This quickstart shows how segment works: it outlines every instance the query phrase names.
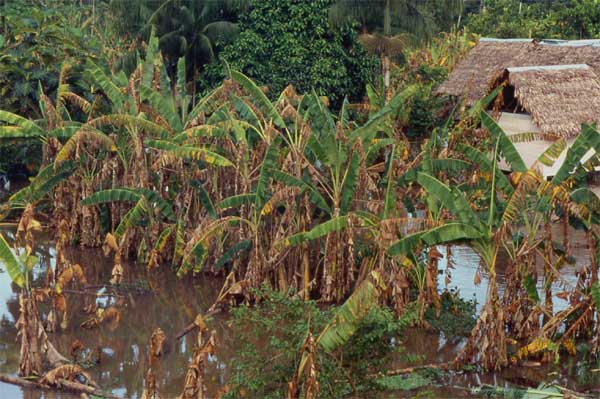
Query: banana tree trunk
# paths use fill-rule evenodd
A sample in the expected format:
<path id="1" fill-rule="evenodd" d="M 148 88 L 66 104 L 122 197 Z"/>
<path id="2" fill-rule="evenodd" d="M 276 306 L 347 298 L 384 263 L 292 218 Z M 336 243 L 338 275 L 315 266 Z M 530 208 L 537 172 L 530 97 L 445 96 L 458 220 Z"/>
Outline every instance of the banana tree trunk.
<path id="1" fill-rule="evenodd" d="M 566 254 L 569 254 L 569 241 L 568 237 L 569 223 L 569 212 L 567 207 L 565 207 L 565 213 L 563 216 L 563 242 L 564 250 Z"/>
<path id="2" fill-rule="evenodd" d="M 597 247 L 597 243 L 595 235 L 591 228 L 586 233 L 587 236 L 588 246 L 590 254 L 590 286 L 594 284 L 594 283 L 598 281 L 598 268 L 596 256 Z"/>
<path id="3" fill-rule="evenodd" d="M 384 78 L 384 100 L 386 104 L 389 102 L 389 97 L 391 96 L 390 85 L 391 85 L 390 78 L 390 60 L 388 55 L 384 53 L 383 52 L 382 61 L 382 66 Z"/>
<path id="4" fill-rule="evenodd" d="M 553 313 L 552 287 L 553 277 L 553 273 L 552 269 L 553 259 L 552 236 L 552 227 L 551 222 L 549 219 L 545 225 L 545 248 L 544 271 L 545 304 L 546 311 L 544 314 L 544 323 L 548 322 L 549 318 L 549 314 Z"/>
<path id="5" fill-rule="evenodd" d="M 505 319 L 503 309 L 499 298 L 495 267 L 498 251 L 498 247 L 488 243 L 485 250 L 480 254 L 486 263 L 489 275 L 489 283 L 486 303 L 482 310 L 476 325 L 472 331 L 467 343 L 463 349 L 454 360 L 454 366 L 458 368 L 465 364 L 471 364 L 476 363 L 481 364 L 485 370 L 498 370 L 504 367 L 508 364 L 505 330 Z"/>

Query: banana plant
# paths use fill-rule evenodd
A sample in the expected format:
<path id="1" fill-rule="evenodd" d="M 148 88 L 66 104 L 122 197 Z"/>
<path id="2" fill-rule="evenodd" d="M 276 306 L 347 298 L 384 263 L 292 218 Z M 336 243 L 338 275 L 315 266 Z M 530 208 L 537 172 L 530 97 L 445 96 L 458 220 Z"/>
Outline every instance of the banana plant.
<path id="1" fill-rule="evenodd" d="M 276 209 L 279 204 L 285 204 L 286 208 L 291 209 L 295 200 L 303 191 L 322 205 L 326 205 L 319 192 L 302 179 L 303 149 L 306 139 L 302 121 L 294 103 L 303 100 L 292 91 L 284 91 L 276 102 L 272 103 L 252 80 L 237 71 L 229 71 L 231 79 L 239 89 L 231 92 L 229 98 L 232 109 L 220 108 L 206 122 L 216 121 L 221 131 L 216 139 L 235 149 L 235 181 L 228 183 L 242 187 L 236 194 L 223 198 L 213 206 L 207 194 L 203 195 L 207 207 L 215 210 L 211 216 L 214 220 L 218 210 L 229 215 L 217 218 L 209 225 L 220 228 L 231 224 L 231 213 L 234 209 L 237 215 L 234 222 L 239 241 L 226 250 L 216 263 L 219 267 L 231 260 L 233 254 L 242 251 L 249 251 L 249 264 L 242 275 L 259 285 L 265 274 L 262 269 L 270 269 L 269 264 L 280 263 L 279 256 L 286 256 L 274 247 L 275 241 L 264 240 L 280 217 L 287 219 L 276 223 L 292 229 L 306 217 L 301 213 L 297 215 L 287 211 L 282 215 L 277 215 Z M 194 234 L 187 247 L 183 262 L 178 274 L 183 274 L 192 267 L 196 270 L 200 269 L 209 245 L 207 239 L 215 236 Z M 281 274 L 281 266 L 273 271 L 278 274 L 275 278 L 276 284 L 284 291 L 289 284 L 286 277 Z M 281 168 L 282 155 L 288 157 L 290 168 Z M 261 158 L 256 157 L 257 153 L 263 153 Z M 194 263 L 187 262 L 196 258 Z"/>
<path id="2" fill-rule="evenodd" d="M 0 234 L 0 259 L 6 268 L 6 270 L 12 281 L 20 287 L 25 287 L 27 279 L 25 278 L 27 269 L 19 259 L 14 254 L 11 249 L 9 245 L 2 234 Z"/>
<path id="3" fill-rule="evenodd" d="M 384 293 L 387 288 L 383 276 L 376 271 L 372 271 L 364 281 L 356 288 L 352 294 L 336 311 L 331 319 L 326 325 L 314 341 L 315 346 L 314 350 L 320 350 L 332 355 L 346 344 L 355 333 L 363 319 L 369 314 L 374 307 L 378 306 Z M 314 361 L 314 352 L 303 350 L 297 369 L 292 380 L 289 384 L 290 390 L 289 398 L 299 398 L 302 377 L 305 373 L 306 368 L 311 366 Z"/>
<path id="4" fill-rule="evenodd" d="M 374 158 L 369 156 L 370 149 L 374 154 L 383 150 L 388 152 L 384 175 L 388 177 L 387 186 L 383 200 L 384 213 L 388 214 L 393 202 L 393 179 L 391 179 L 391 168 L 396 164 L 397 144 L 391 132 L 390 115 L 406 103 L 407 98 L 413 93 L 413 88 L 409 88 L 397 96 L 387 105 L 376 112 L 362 125 L 358 125 L 348 120 L 348 104 L 344 103 L 336 120 L 319 97 L 313 94 L 307 101 L 306 115 L 312 122 L 312 127 L 316 132 L 307 147 L 307 158 L 313 183 L 324 195 L 330 209 L 327 219 L 306 232 L 296 234 L 286 239 L 285 244 L 296 246 L 306 242 L 325 237 L 324 271 L 321 277 L 321 296 L 327 301 L 339 301 L 351 288 L 355 280 L 353 235 L 355 228 L 360 227 L 360 220 L 353 211 L 361 209 L 354 203 L 359 193 L 368 199 L 368 184 L 377 185 L 364 170 L 369 167 L 366 163 Z M 371 149 L 373 142 L 377 144 Z"/>
<path id="5" fill-rule="evenodd" d="M 406 236 L 391 246 L 389 250 L 391 255 L 409 254 L 422 245 L 432 246 L 445 243 L 466 242 L 479 254 L 489 276 L 488 298 L 470 342 L 457 360 L 462 361 L 472 361 L 478 353 L 485 368 L 496 369 L 506 364 L 506 349 L 504 345 L 504 329 L 503 314 L 499 304 L 496 281 L 496 262 L 498 251 L 509 241 L 510 233 L 509 223 L 516 223 L 516 217 L 522 214 L 525 195 L 533 193 L 537 195 L 543 192 L 544 184 L 534 170 L 528 170 L 509 138 L 487 113 L 481 112 L 480 116 L 483 124 L 489 131 L 494 143 L 493 155 L 491 160 L 474 148 L 467 145 L 458 146 L 466 155 L 479 165 L 479 169 L 491 175 L 491 187 L 486 212 L 476 212 L 459 186 L 452 188 L 427 173 L 419 172 L 417 179 L 428 195 L 449 212 L 453 219 L 444 225 Z M 582 134 L 572 148 L 568 150 L 567 160 L 550 184 L 554 187 L 565 179 L 588 150 L 596 143 L 598 133 L 584 126 Z M 534 207 L 538 216 L 532 221 L 525 219 L 534 232 L 544 218 L 548 218 L 548 211 L 553 209 L 543 197 L 538 197 Z M 539 157 L 538 162 L 550 164 L 556 160 L 565 147 L 564 140 L 555 143 Z M 503 157 L 512 168 L 514 177 L 521 180 L 515 189 L 502 173 L 498 173 L 497 160 L 499 156 Z M 478 352 L 475 348 L 482 344 L 486 351 Z M 501 197 L 497 197 L 499 192 L 503 193 Z M 489 345 L 496 341 L 498 345 Z"/>

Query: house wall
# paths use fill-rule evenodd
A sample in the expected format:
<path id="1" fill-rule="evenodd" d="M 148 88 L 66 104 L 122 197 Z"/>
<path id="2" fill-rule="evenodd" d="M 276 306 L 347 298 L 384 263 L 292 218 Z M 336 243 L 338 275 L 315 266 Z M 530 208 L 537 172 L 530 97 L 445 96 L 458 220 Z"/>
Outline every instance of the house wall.
<path id="1" fill-rule="evenodd" d="M 539 132 L 540 130 L 532 120 L 530 115 L 526 114 L 517 114 L 502 112 L 498 122 L 499 126 L 510 136 L 515 134 L 531 132 Z M 535 140 L 512 143 L 528 168 L 533 167 L 538 158 L 552 143 L 552 141 L 544 140 Z M 567 150 L 574 142 L 576 138 L 571 138 L 566 141 L 566 148 L 551 167 L 540 164 L 536 165 L 541 174 L 544 178 L 550 178 L 555 175 L 565 159 Z M 510 167 L 501 159 L 499 166 L 503 171 L 510 171 Z M 591 150 L 581 159 L 584 162 L 593 156 L 595 151 Z M 600 171 L 600 166 L 595 170 Z"/>
<path id="2" fill-rule="evenodd" d="M 540 132 L 540 129 L 536 126 L 532 120 L 531 116 L 528 114 L 519 114 L 504 112 L 502 112 L 498 123 L 508 135 L 513 134 L 531 132 Z"/>

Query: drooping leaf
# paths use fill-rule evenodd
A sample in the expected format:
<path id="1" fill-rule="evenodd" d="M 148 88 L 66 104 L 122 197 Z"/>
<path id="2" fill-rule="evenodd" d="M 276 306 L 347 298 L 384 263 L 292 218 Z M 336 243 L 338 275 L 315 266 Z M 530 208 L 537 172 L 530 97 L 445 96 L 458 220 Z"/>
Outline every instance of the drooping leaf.
<path id="1" fill-rule="evenodd" d="M 421 238 L 427 245 L 431 246 L 435 245 L 455 242 L 472 239 L 479 239 L 483 237 L 482 232 L 471 226 L 463 223 L 447 223 L 447 224 L 434 228 L 424 233 Z"/>
<path id="2" fill-rule="evenodd" d="M 107 150 L 112 151 L 117 148 L 115 144 L 111 138 L 105 134 L 99 131 L 86 128 L 82 128 L 70 138 L 56 155 L 54 163 L 56 167 L 68 159 L 75 150 L 78 144 L 88 143 L 92 142 L 99 145 Z"/>
<path id="3" fill-rule="evenodd" d="M 0 126 L 0 139 L 10 139 L 33 138 L 40 138 L 41 134 L 38 132 L 32 130 L 28 130 L 23 128 L 19 126 Z"/>
<path id="4" fill-rule="evenodd" d="M 143 118 L 141 116 L 137 116 L 125 114 L 111 114 L 98 117 L 87 122 L 84 126 L 85 127 L 97 129 L 104 126 L 111 126 L 126 129 L 135 129 L 138 131 L 164 139 L 170 136 L 170 131 L 166 127 Z"/>
<path id="5" fill-rule="evenodd" d="M 199 199 L 201 204 L 206 210 L 208 214 L 211 218 L 216 219 L 217 217 L 217 212 L 209 194 L 202 183 L 198 181 L 192 181 L 191 184 L 198 192 Z"/>
<path id="6" fill-rule="evenodd" d="M 414 255 L 417 249 L 423 245 L 422 236 L 426 232 L 422 231 L 411 234 L 405 236 L 391 245 L 388 249 L 388 253 L 393 256 L 403 255 L 406 256 L 410 256 Z"/>
<path id="7" fill-rule="evenodd" d="M 183 226 L 183 220 L 179 219 L 176 226 L 175 231 L 175 243 L 173 257 L 173 266 L 177 265 L 182 258 L 184 253 L 185 246 Z"/>
<path id="8" fill-rule="evenodd" d="M 12 251 L 10 247 L 1 233 L 0 236 L 0 262 L 5 266 L 8 273 L 12 281 L 20 287 L 23 287 L 25 280 L 22 268 L 18 260 Z"/>
<path id="9" fill-rule="evenodd" d="M 159 114 L 163 115 L 168 122 L 171 128 L 176 131 L 179 131 L 184 127 L 177 112 L 177 109 L 173 101 L 169 101 L 158 92 L 142 85 L 140 91 L 142 98 L 148 102 Z"/>
<path id="10" fill-rule="evenodd" d="M 112 103 L 116 109 L 122 109 L 124 104 L 123 96 L 120 91 L 119 87 L 117 87 L 103 71 L 95 64 L 91 61 L 88 60 L 88 63 L 85 69 L 86 74 L 91 81 L 97 84 Z"/>
<path id="11" fill-rule="evenodd" d="M 0 110 L 0 121 L 18 127 L 21 132 L 29 137 L 39 136 L 43 136 L 44 130 L 36 124 L 28 119 L 13 113 L 5 111 Z"/>
<path id="12" fill-rule="evenodd" d="M 255 194 L 240 194 L 238 195 L 231 196 L 224 199 L 218 204 L 218 208 L 223 210 L 224 209 L 236 207 L 246 204 L 252 204 L 255 200 Z"/>
<path id="13" fill-rule="evenodd" d="M 213 165 L 220 166 L 224 167 L 233 166 L 232 162 L 224 156 L 217 153 L 211 150 L 206 147 L 201 147 L 189 146 L 185 145 L 176 148 L 171 151 L 172 155 L 179 158 L 189 159 L 198 161 L 199 160 Z"/>
<path id="14" fill-rule="evenodd" d="M 271 169 L 269 172 L 272 178 L 277 181 L 283 184 L 290 186 L 294 186 L 299 187 L 306 191 L 308 191 L 310 200 L 321 209 L 327 212 L 327 213 L 331 213 L 331 210 L 325 199 L 317 189 L 311 185 L 287 173 L 280 170 L 275 169 Z"/>
<path id="15" fill-rule="evenodd" d="M 215 263 L 214 268 L 217 270 L 223 267 L 226 263 L 231 261 L 237 254 L 241 252 L 250 250 L 252 246 L 252 240 L 244 240 L 235 244 L 226 251 L 223 254 L 219 260 Z"/>
<path id="16" fill-rule="evenodd" d="M 523 285 L 526 291 L 528 298 L 535 303 L 539 303 L 540 299 L 538 291 L 537 292 L 536 282 L 531 274 L 527 274 L 527 275 L 523 281 Z"/>
<path id="17" fill-rule="evenodd" d="M 227 216 L 211 222 L 203 229 L 201 231 L 197 231 L 187 244 L 184 253 L 182 264 L 177 273 L 177 277 L 181 277 L 186 273 L 193 268 L 196 272 L 200 271 L 208 250 L 209 242 L 213 238 L 220 233 L 223 227 L 231 223 L 240 222 L 244 222 L 244 219 L 232 216 Z M 195 262 L 191 262 L 195 259 Z"/>
<path id="18" fill-rule="evenodd" d="M 138 202 L 142 195 L 138 193 L 131 189 L 125 188 L 115 188 L 111 189 L 103 190 L 94 193 L 81 201 L 81 205 L 88 206 L 101 204 L 105 203 L 120 202 Z"/>
<path id="19" fill-rule="evenodd" d="M 346 301 L 335 313 L 334 317 L 325 327 L 319 336 L 316 341 L 318 346 L 328 353 L 332 352 L 344 345 L 352 336 L 356 331 L 362 319 L 369 314 L 373 307 L 378 306 L 379 299 L 381 295 L 385 290 L 385 284 L 381 275 L 374 270 L 354 291 Z"/>
<path id="20" fill-rule="evenodd" d="M 143 197 L 141 197 L 133 208 L 127 212 L 115 230 L 114 235 L 117 240 L 124 236 L 127 231 L 131 228 L 135 226 L 144 219 L 145 219 L 148 213 L 147 200 Z"/>
<path id="21" fill-rule="evenodd" d="M 262 163 L 260 169 L 258 180 L 255 191 L 255 206 L 257 210 L 261 210 L 267 200 L 267 188 L 269 185 L 269 181 L 271 177 L 270 172 L 271 171 L 277 168 L 277 158 L 279 154 L 280 140 L 279 136 L 272 141 L 267 149 Z"/>
<path id="22" fill-rule="evenodd" d="M 285 123 L 272 103 L 259 87 L 249 78 L 245 75 L 239 72 L 231 70 L 231 77 L 251 95 L 252 100 L 265 115 L 266 118 L 273 120 L 276 126 L 283 128 L 285 127 Z"/>
<path id="23" fill-rule="evenodd" d="M 143 195 L 147 200 L 148 204 L 154 209 L 158 209 L 161 215 L 162 215 L 171 221 L 177 220 L 177 218 L 170 202 L 162 198 L 160 194 L 153 190 L 145 188 L 139 188 L 135 190 L 138 194 Z"/>
<path id="24" fill-rule="evenodd" d="M 527 172 L 527 167 L 515 147 L 506 134 L 491 116 L 483 110 L 480 115 L 483 125 L 488 130 L 495 141 L 498 140 L 500 152 L 506 161 L 511 167 L 511 171 L 522 172 Z"/>
<path id="25" fill-rule="evenodd" d="M 162 253 L 164 250 L 168 241 L 175 229 L 175 226 L 170 226 L 163 229 L 160 234 L 156 241 L 154 248 L 154 250 L 158 253 Z"/>
<path id="26" fill-rule="evenodd" d="M 424 173 L 418 173 L 418 182 L 427 192 L 431 196 L 441 203 L 453 214 L 457 217 L 460 222 L 470 225 L 476 228 L 481 228 L 481 223 L 477 216 L 471 208 L 463 194 L 456 189 L 451 189 L 446 185 L 437 179 Z"/>
<path id="27" fill-rule="evenodd" d="M 285 240 L 286 244 L 294 246 L 298 245 L 303 242 L 310 240 L 313 240 L 331 233 L 339 231 L 347 227 L 348 221 L 348 215 L 344 215 L 329 220 L 316 226 L 310 230 L 306 232 L 296 234 L 289 237 Z"/>
<path id="28" fill-rule="evenodd" d="M 432 163 L 433 171 L 437 173 L 438 172 L 462 172 L 469 169 L 472 165 L 470 163 L 459 159 L 447 158 L 441 158 L 437 159 L 431 159 Z"/>
<path id="29" fill-rule="evenodd" d="M 566 156 L 562 164 L 551 181 L 553 185 L 559 185 L 569 177 L 569 176 L 581 162 L 583 158 L 591 148 L 596 148 L 597 144 L 600 140 L 600 133 L 590 126 L 583 124 L 582 130 L 573 143 L 567 150 Z"/>
<path id="30" fill-rule="evenodd" d="M 466 158 L 470 160 L 474 166 L 478 167 L 481 171 L 492 174 L 494 170 L 493 163 L 496 160 L 491 160 L 479 150 L 469 145 L 465 144 L 459 143 L 456 148 L 467 157 Z M 496 186 L 509 196 L 513 193 L 514 189 L 510 182 L 503 172 L 499 168 L 495 168 Z"/>
<path id="31" fill-rule="evenodd" d="M 75 166 L 72 161 L 63 162 L 56 170 L 52 164 L 47 166 L 39 171 L 37 176 L 31 181 L 30 185 L 16 192 L 9 198 L 9 202 L 14 205 L 17 204 L 23 206 L 27 203 L 33 204 L 39 201 L 46 196 L 50 194 L 54 187 L 70 176 L 75 171 Z"/>
<path id="32" fill-rule="evenodd" d="M 354 197 L 356 185 L 359 173 L 360 161 L 359 155 L 355 153 L 352 158 L 347 168 L 346 175 L 343 182 L 340 205 L 340 210 L 342 214 L 347 213 Z"/>

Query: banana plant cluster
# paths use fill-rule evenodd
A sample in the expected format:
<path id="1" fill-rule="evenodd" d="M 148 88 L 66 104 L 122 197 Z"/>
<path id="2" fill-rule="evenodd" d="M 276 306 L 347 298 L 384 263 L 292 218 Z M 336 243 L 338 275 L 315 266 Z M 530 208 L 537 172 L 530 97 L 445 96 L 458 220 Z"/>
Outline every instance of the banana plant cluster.
<path id="1" fill-rule="evenodd" d="M 416 265 L 420 262 L 415 255 L 426 249 L 430 254 L 439 245 L 462 243 L 469 245 L 480 257 L 482 265 L 474 279 L 478 282 L 481 271 L 489 277 L 488 294 L 477 323 L 465 347 L 455 360 L 455 364 L 476 363 L 487 369 L 499 369 L 529 356 L 539 356 L 543 353 L 558 356 L 561 349 L 573 354 L 576 340 L 599 333 L 591 321 L 597 316 L 599 302 L 594 299 L 597 291 L 597 222 L 600 200 L 586 185 L 585 176 L 597 166 L 600 134 L 593 126 L 583 125 L 581 133 L 568 149 L 564 139 L 557 138 L 531 166 L 527 168 L 512 141 L 536 139 L 533 134 L 507 135 L 488 113 L 478 108 L 478 119 L 489 134 L 486 142 L 472 145 L 462 140 L 442 155 L 435 151 L 435 133 L 425 147 L 427 154 L 412 177 L 423 189 L 422 203 L 428 219 L 438 224 L 406 235 L 389 247 L 389 254 L 407 256 Z M 552 240 L 552 219 L 556 215 L 568 223 L 573 218 L 589 236 L 590 262 L 579 276 L 578 284 L 561 293 L 552 292 L 552 284 L 560 278 L 560 268 L 570 261 L 568 253 Z M 447 173 L 451 168 L 436 168 L 433 160 L 448 162 L 449 155 L 468 162 L 472 176 L 463 175 L 457 180 Z M 498 290 L 496 269 L 500 252 L 508 255 L 509 263 L 505 273 L 506 286 L 501 298 Z M 554 177 L 547 182 L 541 176 L 537 166 L 552 166 L 563 152 L 567 154 Z M 570 298 L 571 307 L 561 312 L 553 312 L 552 297 L 557 294 Z M 512 168 L 508 175 L 500 171 L 498 164 L 501 158 Z M 544 288 L 544 303 L 540 301 L 537 285 L 539 280 Z M 543 275 L 538 277 L 537 258 L 543 263 Z M 508 346 L 509 342 L 522 349 L 516 351 Z"/>
<path id="2" fill-rule="evenodd" d="M 400 265 L 388 256 L 384 245 L 371 245 L 370 237 L 385 235 L 388 242 L 405 215 L 397 195 L 402 188 L 395 184 L 408 154 L 406 141 L 391 118 L 406 106 L 411 87 L 365 117 L 345 102 L 337 114 L 328 109 L 327 100 L 314 93 L 298 94 L 289 86 L 273 101 L 250 79 L 237 71 L 227 70 L 228 80 L 194 104 L 186 89 L 185 59 L 178 61 L 176 82 L 169 79 L 155 37 L 148 44 L 146 55 L 131 75 L 108 75 L 91 61 L 87 64 L 85 77 L 96 96 L 84 99 L 71 92 L 66 82 L 70 68 L 65 61 L 58 95 L 52 100 L 40 92 L 43 119 L 33 121 L 7 112 L 0 113 L 2 137 L 38 139 L 44 144 L 44 166 L 29 186 L 10 197 L 11 208 L 33 206 L 40 211 L 49 209 L 55 226 L 68 226 L 67 241 L 95 247 L 113 239 L 117 244 L 116 264 L 123 258 L 133 259 L 151 268 L 168 265 L 180 276 L 201 271 L 230 274 L 235 282 L 243 281 L 254 288 L 266 283 L 281 291 L 292 289 L 305 298 L 316 297 L 328 302 L 341 302 L 373 269 L 391 264 L 389 275 L 404 274 Z"/>
<path id="3" fill-rule="evenodd" d="M 488 299 L 467 345 L 457 359 L 457 364 L 478 362 L 488 369 L 504 368 L 512 360 L 507 343 L 515 342 L 526 348 L 541 337 L 552 343 L 544 348 L 572 348 L 574 340 L 597 333 L 593 321 L 597 316 L 598 278 L 596 249 L 599 199 L 581 183 L 584 175 L 598 166 L 597 154 L 583 162 L 587 152 L 600 150 L 600 133 L 588 125 L 570 148 L 558 138 L 536 163 L 550 165 L 566 150 L 566 159 L 551 182 L 542 180 L 534 165 L 528 169 L 510 140 L 529 140 L 534 136 L 508 137 L 484 110 L 493 98 L 491 94 L 466 115 L 468 120 L 484 123 L 486 134 L 468 136 L 469 124 L 447 125 L 431 134 L 418 155 L 411 157 L 408 144 L 396 122 L 408 109 L 414 87 L 409 87 L 385 102 L 371 95 L 371 104 L 354 105 L 344 102 L 339 112 L 332 112 L 326 99 L 314 93 L 299 94 L 289 86 L 272 101 L 263 89 L 242 73 L 226 68 L 227 79 L 221 85 L 195 102 L 186 90 L 185 59 L 179 60 L 174 82 L 167 75 L 156 37 L 150 38 L 145 55 L 131 75 L 109 75 L 90 61 L 84 77 L 95 95 L 91 98 L 78 97 L 68 87 L 69 62 L 63 65 L 58 93 L 53 100 L 40 91 L 41 120 L 31 120 L 0 110 L 0 137 L 41 140 L 44 147 L 43 167 L 30 185 L 10 197 L 9 207 L 48 212 L 61 246 L 69 242 L 87 246 L 104 245 L 115 252 L 115 270 L 122 272 L 121 259 L 133 260 L 150 268 L 171 267 L 178 276 L 203 272 L 228 275 L 222 297 L 266 284 L 275 289 L 326 302 L 342 302 L 375 272 L 383 288 L 363 308 L 378 302 L 390 303 L 400 315 L 415 289 L 423 312 L 426 306 L 439 307 L 437 276 L 438 245 L 466 243 L 482 258 L 481 272 L 489 277 Z M 557 214 L 565 220 L 577 220 L 586 231 L 592 248 L 591 263 L 568 295 L 574 305 L 566 313 L 552 311 L 552 285 L 570 256 L 552 243 L 550 223 Z M 501 297 L 496 282 L 496 262 L 501 251 L 510 258 L 508 286 Z M 543 283 L 546 298 L 542 303 L 535 287 L 538 280 Z M 513 170 L 507 175 L 497 167 L 501 157 Z M 537 275 L 536 258 L 544 263 L 543 275 Z"/>

